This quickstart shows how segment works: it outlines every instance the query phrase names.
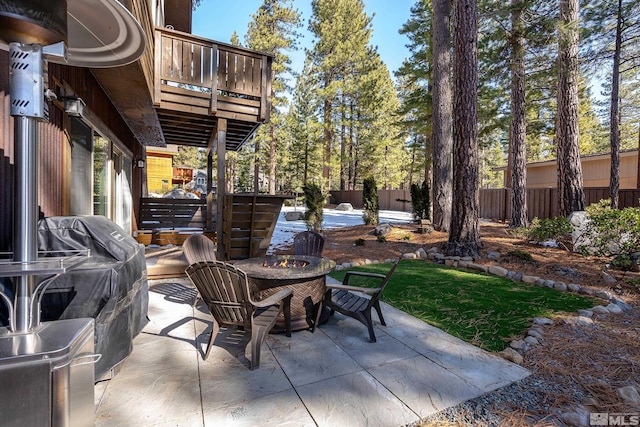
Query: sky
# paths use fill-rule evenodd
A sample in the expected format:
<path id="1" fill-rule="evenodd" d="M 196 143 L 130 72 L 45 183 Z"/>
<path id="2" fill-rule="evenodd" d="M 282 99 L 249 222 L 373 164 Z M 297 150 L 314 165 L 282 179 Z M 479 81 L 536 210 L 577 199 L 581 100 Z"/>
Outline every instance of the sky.
<path id="1" fill-rule="evenodd" d="M 371 44 L 378 47 L 378 52 L 392 74 L 399 68 L 403 60 L 409 56 L 409 52 L 405 45 L 409 43 L 405 35 L 401 35 L 397 32 L 409 18 L 411 5 L 415 4 L 415 0 L 364 0 L 366 13 L 370 16 L 375 13 L 372 24 L 373 31 Z M 262 0 L 238 0 L 232 1 L 202 0 L 202 4 L 193 12 L 192 34 L 213 40 L 228 43 L 234 30 L 239 34 L 242 43 L 252 16 L 262 4 Z M 294 0 L 293 5 L 301 12 L 303 25 L 300 31 L 304 37 L 299 43 L 299 51 L 290 53 L 292 60 L 292 68 L 296 71 L 301 71 L 304 59 L 304 47 L 312 47 L 313 39 L 308 30 L 308 23 L 311 16 L 311 0 Z"/>

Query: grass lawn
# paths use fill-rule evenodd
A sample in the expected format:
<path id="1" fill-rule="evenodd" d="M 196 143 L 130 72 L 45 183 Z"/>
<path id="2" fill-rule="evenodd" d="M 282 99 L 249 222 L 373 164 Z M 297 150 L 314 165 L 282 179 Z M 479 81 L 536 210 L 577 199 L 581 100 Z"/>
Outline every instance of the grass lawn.
<path id="1" fill-rule="evenodd" d="M 455 336 L 489 351 L 501 351 L 513 338 L 522 337 L 531 324 L 532 317 L 540 316 L 547 317 L 564 312 L 573 313 L 579 309 L 586 309 L 598 304 L 597 299 L 515 281 L 496 276 L 452 268 L 419 260 L 403 260 L 389 282 L 382 296 L 383 301 Z M 386 274 L 391 264 L 373 264 L 350 269 Z M 330 275 L 339 280 L 343 279 L 346 271 L 334 271 Z M 364 284 L 351 277 L 350 284 Z"/>

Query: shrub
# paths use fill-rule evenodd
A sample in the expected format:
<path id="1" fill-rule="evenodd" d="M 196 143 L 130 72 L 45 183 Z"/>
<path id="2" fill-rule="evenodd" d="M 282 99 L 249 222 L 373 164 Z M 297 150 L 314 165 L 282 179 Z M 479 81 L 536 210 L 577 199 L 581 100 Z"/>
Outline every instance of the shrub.
<path id="1" fill-rule="evenodd" d="M 363 179 L 363 220 L 366 225 L 377 225 L 379 221 L 379 203 L 375 178 L 371 177 Z"/>
<path id="2" fill-rule="evenodd" d="M 377 241 L 380 242 L 386 242 L 387 240 L 385 236 L 384 235 L 381 235 L 377 236 Z"/>
<path id="3" fill-rule="evenodd" d="M 610 208 L 610 200 L 606 199 L 590 205 L 586 209 L 588 219 L 583 236 L 589 244 L 582 247 L 584 253 L 598 255 L 606 255 L 629 254 L 640 251 L 640 207 L 630 207 L 619 210 Z"/>
<path id="4" fill-rule="evenodd" d="M 322 231 L 323 215 L 323 208 L 325 200 L 325 196 L 322 192 L 320 187 L 317 184 L 309 183 L 303 186 L 304 198 L 306 209 L 304 216 L 304 219 L 308 229 L 317 232 Z"/>
<path id="5" fill-rule="evenodd" d="M 359 238 L 355 240 L 354 243 L 355 246 L 364 246 L 366 241 L 362 238 Z"/>
<path id="6" fill-rule="evenodd" d="M 570 222 L 564 217 L 558 216 L 554 218 L 544 219 L 534 218 L 530 227 L 524 233 L 528 239 L 538 242 L 541 242 L 549 240 L 555 240 L 559 245 L 564 246 L 566 250 L 571 244 L 571 237 L 572 227 Z"/>
<path id="7" fill-rule="evenodd" d="M 527 262 L 533 261 L 533 257 L 532 257 L 531 253 L 521 249 L 514 249 L 507 252 L 507 255 L 525 261 L 529 261 Z"/>
<path id="8" fill-rule="evenodd" d="M 421 219 L 430 219 L 430 208 L 431 210 L 430 201 L 429 188 L 425 180 L 422 185 L 412 184 L 410 189 L 412 206 L 414 219 L 418 220 Z"/>

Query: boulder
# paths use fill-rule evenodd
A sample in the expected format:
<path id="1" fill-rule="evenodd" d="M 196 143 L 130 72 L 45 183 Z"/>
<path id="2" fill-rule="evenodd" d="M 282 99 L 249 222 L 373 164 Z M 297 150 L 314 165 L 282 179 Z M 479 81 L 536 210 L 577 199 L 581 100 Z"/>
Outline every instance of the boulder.
<path id="1" fill-rule="evenodd" d="M 284 216 L 287 221 L 291 221 L 302 220 L 304 217 L 304 212 L 302 211 L 288 211 L 290 212 L 285 212 Z"/>
<path id="2" fill-rule="evenodd" d="M 392 228 L 390 224 L 386 223 L 383 223 L 378 225 L 373 229 L 371 233 L 376 236 L 383 236 L 391 232 Z"/>
<path id="3" fill-rule="evenodd" d="M 339 203 L 335 208 L 335 210 L 344 211 L 352 211 L 354 210 L 353 206 L 349 203 Z"/>
<path id="4" fill-rule="evenodd" d="M 585 234 L 587 229 L 588 220 L 587 215 L 585 211 L 576 211 L 569 214 L 568 220 L 572 226 L 572 236 L 573 252 L 580 252 L 582 248 L 591 246 L 591 241 L 587 239 Z"/>

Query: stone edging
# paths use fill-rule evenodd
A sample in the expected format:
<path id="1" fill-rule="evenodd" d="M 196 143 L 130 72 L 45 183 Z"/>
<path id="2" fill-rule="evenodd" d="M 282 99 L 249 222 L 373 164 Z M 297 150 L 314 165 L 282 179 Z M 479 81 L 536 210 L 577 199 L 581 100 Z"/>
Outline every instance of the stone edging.
<path id="1" fill-rule="evenodd" d="M 402 254 L 401 259 L 424 259 L 449 266 L 468 269 L 495 275 L 524 283 L 547 287 L 562 291 L 593 296 L 609 302 L 607 306 L 597 305 L 590 309 L 582 309 L 577 311 L 577 316 L 563 320 L 575 326 L 584 326 L 593 324 L 592 318 L 594 314 L 618 314 L 632 309 L 631 305 L 603 290 L 596 290 L 573 283 L 567 284 L 555 281 L 508 270 L 503 267 L 495 265 L 489 266 L 475 263 L 473 257 L 446 256 L 438 252 L 437 248 L 433 247 L 428 250 L 420 248 L 414 252 Z M 504 358 L 518 364 L 522 363 L 524 353 L 541 342 L 543 338 L 543 326 L 555 324 L 551 318 L 535 317 L 532 321 L 532 325 L 524 339 L 513 340 L 505 350 L 496 353 Z M 383 261 L 366 259 L 361 262 L 356 261 L 343 263 L 336 266 L 335 270 L 345 270 L 355 266 L 382 263 L 393 263 L 397 259 L 387 259 Z"/>

